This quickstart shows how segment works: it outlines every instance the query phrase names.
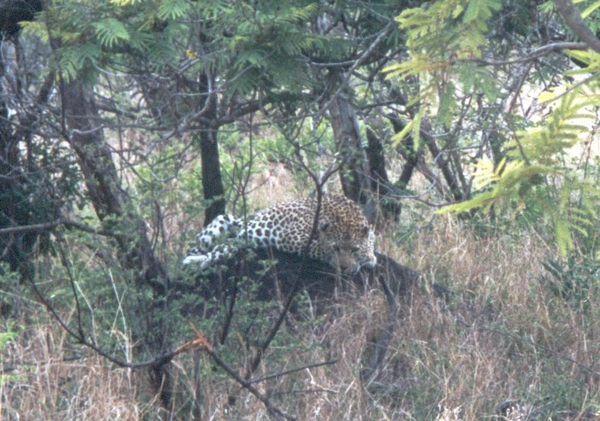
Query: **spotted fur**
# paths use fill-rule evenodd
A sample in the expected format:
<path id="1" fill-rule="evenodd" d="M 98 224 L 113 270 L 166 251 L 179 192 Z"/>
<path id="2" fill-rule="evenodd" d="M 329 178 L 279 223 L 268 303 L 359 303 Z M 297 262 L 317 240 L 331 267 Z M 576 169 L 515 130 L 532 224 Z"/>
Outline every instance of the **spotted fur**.
<path id="1" fill-rule="evenodd" d="M 200 252 L 189 253 L 183 264 L 199 263 L 201 267 L 207 267 L 234 253 L 238 248 L 239 240 L 245 240 L 256 248 L 273 248 L 280 251 L 301 254 L 305 249 L 310 239 L 317 207 L 317 199 L 307 198 L 277 204 L 257 213 L 244 230 L 241 221 L 229 215 L 221 215 L 208 225 L 197 237 Z M 307 251 L 310 258 L 323 261 L 342 272 L 353 272 L 363 267 L 374 267 L 376 260 L 374 253 L 374 233 L 361 210 L 354 202 L 340 195 L 323 196 L 316 229 Z"/>

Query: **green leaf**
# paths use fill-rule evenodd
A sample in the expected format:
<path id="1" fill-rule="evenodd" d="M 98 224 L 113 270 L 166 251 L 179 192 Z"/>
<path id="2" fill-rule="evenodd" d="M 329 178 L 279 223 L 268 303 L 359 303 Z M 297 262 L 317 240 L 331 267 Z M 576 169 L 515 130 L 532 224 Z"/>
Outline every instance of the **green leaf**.
<path id="1" fill-rule="evenodd" d="M 398 133 L 393 136 L 394 144 L 394 148 L 396 148 L 399 143 L 408 135 L 411 133 L 415 124 L 415 120 L 411 120 L 411 121 L 407 123 L 403 129 Z"/>
<path id="2" fill-rule="evenodd" d="M 438 118 L 446 129 L 450 128 L 454 117 L 452 113 L 456 108 L 457 105 L 455 100 L 455 96 L 456 88 L 453 82 L 449 80 L 449 82 L 445 84 L 440 99 L 440 104 L 438 110 Z"/>
<path id="3" fill-rule="evenodd" d="M 158 9 L 158 17 L 161 19 L 170 19 L 175 20 L 181 18 L 185 16 L 189 8 L 189 4 L 187 0 L 164 0 L 160 5 Z"/>
<path id="4" fill-rule="evenodd" d="M 600 1 L 597 2 L 592 4 L 585 9 L 581 14 L 582 18 L 584 18 L 584 19 L 590 16 L 596 9 L 600 7 Z"/>
<path id="5" fill-rule="evenodd" d="M 143 1 L 141 0 L 109 0 L 110 2 L 111 3 L 116 5 L 120 7 L 122 7 L 136 4 L 137 3 Z"/>
<path id="6" fill-rule="evenodd" d="M 130 36 L 126 28 L 121 22 L 114 18 L 107 18 L 93 24 L 95 28 L 97 36 L 103 46 L 110 48 L 112 47 L 122 40 L 129 40 Z"/>

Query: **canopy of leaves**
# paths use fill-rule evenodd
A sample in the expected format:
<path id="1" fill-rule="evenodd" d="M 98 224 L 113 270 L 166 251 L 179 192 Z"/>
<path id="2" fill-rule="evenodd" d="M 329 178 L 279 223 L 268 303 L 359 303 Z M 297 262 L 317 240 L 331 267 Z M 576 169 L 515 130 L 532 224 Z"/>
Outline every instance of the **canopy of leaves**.
<path id="1" fill-rule="evenodd" d="M 403 12 L 398 18 L 399 25 L 406 31 L 410 60 L 386 67 L 389 77 L 401 81 L 418 78 L 419 88 L 411 102 L 419 106 L 416 115 L 397 136 L 398 143 L 408 134 L 419 140 L 423 118 L 431 118 L 441 129 L 453 131 L 471 118 L 461 111 L 461 98 L 470 98 L 476 93 L 479 103 L 483 101 L 498 111 L 488 116 L 496 120 L 485 123 L 489 128 L 492 124 L 506 140 L 499 149 L 496 145 L 486 152 L 481 148 L 471 171 L 477 192 L 472 199 L 445 207 L 441 212 L 463 213 L 478 209 L 484 212 L 504 210 L 514 218 L 525 216 L 534 209 L 535 218 L 551 221 L 559 248 L 564 253 L 574 247 L 574 235 L 587 235 L 590 227 L 597 226 L 597 217 L 590 203 L 596 203 L 598 195 L 594 181 L 582 164 L 584 157 L 578 159 L 576 147 L 589 140 L 596 117 L 597 97 L 597 54 L 590 51 L 573 51 L 569 54 L 584 63 L 585 67 L 564 71 L 564 79 L 548 80 L 546 70 L 530 74 L 533 67 L 527 64 L 526 55 L 518 45 L 513 51 L 496 43 L 498 27 L 494 27 L 508 7 L 522 14 L 522 9 L 511 2 L 446 0 L 434 2 Z M 582 16 L 593 22 L 597 2 L 588 2 Z M 522 42 L 532 42 L 532 34 L 522 32 L 513 34 Z M 554 18 L 550 2 L 544 8 L 550 23 Z M 514 76 L 503 73 L 505 66 L 514 64 Z M 500 60 L 494 57 L 498 47 L 505 53 Z M 506 77 L 510 84 L 502 86 L 496 79 Z M 526 97 L 519 98 L 523 106 L 514 107 L 522 92 Z"/>

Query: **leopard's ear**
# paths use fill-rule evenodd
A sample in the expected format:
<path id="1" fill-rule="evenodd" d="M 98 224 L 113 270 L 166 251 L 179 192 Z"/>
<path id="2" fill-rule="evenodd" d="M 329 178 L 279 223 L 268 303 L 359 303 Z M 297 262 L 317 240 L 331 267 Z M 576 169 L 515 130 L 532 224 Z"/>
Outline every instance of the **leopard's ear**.
<path id="1" fill-rule="evenodd" d="M 321 222 L 319 228 L 320 231 L 324 232 L 328 231 L 330 227 L 330 223 L 328 222 Z"/>
<path id="2" fill-rule="evenodd" d="M 370 226 L 368 225 L 364 225 L 362 228 L 362 233 L 365 237 L 366 236 L 369 234 L 370 230 Z"/>

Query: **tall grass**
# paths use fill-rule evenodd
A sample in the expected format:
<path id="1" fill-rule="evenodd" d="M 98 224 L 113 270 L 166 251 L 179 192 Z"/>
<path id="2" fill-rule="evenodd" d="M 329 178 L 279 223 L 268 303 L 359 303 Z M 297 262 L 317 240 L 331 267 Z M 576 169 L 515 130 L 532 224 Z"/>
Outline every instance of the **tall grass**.
<path id="1" fill-rule="evenodd" d="M 111 368 L 102 359 L 86 350 L 78 348 L 69 342 L 64 332 L 48 319 L 42 314 L 28 314 L 27 317 L 35 316 L 39 318 L 35 325 L 20 321 L 16 340 L 8 341 L 1 353 L 0 391 L 2 396 L 0 403 L 0 418 L 4 420 L 99 420 L 120 419 L 129 420 L 138 419 L 141 412 L 140 405 L 136 398 L 140 385 L 138 375 L 130 371 Z M 7 321 L 3 320 L 3 328 L 8 328 Z"/>
<path id="2" fill-rule="evenodd" d="M 360 384 L 360 369 L 372 351 L 372 342 L 386 319 L 386 300 L 376 284 L 364 290 L 346 293 L 318 320 L 307 316 L 290 319 L 283 329 L 286 339 L 271 346 L 256 377 L 334 359 L 337 363 L 303 370 L 255 384 L 278 406 L 301 420 L 557 420 L 595 419 L 600 407 L 598 356 L 600 352 L 600 297 L 588 296 L 583 309 L 552 293 L 537 278 L 546 272 L 541 264 L 549 257 L 560 259 L 535 233 L 475 235 L 472 230 L 448 218 L 442 218 L 401 245 L 383 237 L 378 247 L 401 263 L 421 272 L 424 278 L 411 305 L 403 304 L 393 340 L 382 369 L 369 385 Z M 19 318 L 2 320 L 3 329 L 16 333 L 1 349 L 2 362 L 0 414 L 3 419 L 92 420 L 170 419 L 153 401 L 144 374 L 116 368 L 72 343 L 39 307 L 24 306 Z M 270 419 L 264 406 L 215 367 L 200 350 L 180 355 L 173 363 L 177 389 L 185 391 L 177 395 L 172 419 L 191 419 L 185 398 L 198 389 L 202 398 L 202 419 L 219 420 Z M 241 343 L 234 363 L 241 372 L 253 355 L 252 344 Z M 201 373 L 199 387 L 194 376 L 194 367 Z"/>

